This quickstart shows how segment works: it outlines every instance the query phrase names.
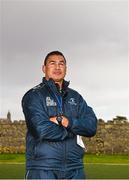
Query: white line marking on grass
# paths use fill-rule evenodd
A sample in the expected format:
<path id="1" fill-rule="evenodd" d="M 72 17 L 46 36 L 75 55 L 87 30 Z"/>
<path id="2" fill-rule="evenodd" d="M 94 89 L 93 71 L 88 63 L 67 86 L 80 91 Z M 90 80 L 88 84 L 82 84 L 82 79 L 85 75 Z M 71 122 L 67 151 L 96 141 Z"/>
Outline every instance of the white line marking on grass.
<path id="1" fill-rule="evenodd" d="M 129 166 L 129 163 L 82 163 L 85 165 L 91 165 L 89 164 L 94 165 L 125 165 Z M 0 164 L 26 164 L 23 162 L 0 162 Z"/>
<path id="2" fill-rule="evenodd" d="M 0 164 L 24 164 L 26 163 L 18 162 L 0 162 Z"/>
<path id="3" fill-rule="evenodd" d="M 85 164 L 89 164 L 87 165 L 92 164 L 98 165 L 96 164 L 100 165 L 98 164 L 103 165 L 128 165 L 129 167 L 129 163 L 82 163 Z"/>

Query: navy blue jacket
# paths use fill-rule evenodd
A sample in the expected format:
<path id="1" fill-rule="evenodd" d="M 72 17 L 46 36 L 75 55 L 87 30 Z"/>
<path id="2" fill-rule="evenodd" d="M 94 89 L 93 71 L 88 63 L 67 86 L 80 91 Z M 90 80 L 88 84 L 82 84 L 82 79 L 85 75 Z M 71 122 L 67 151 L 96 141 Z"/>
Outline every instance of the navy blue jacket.
<path id="1" fill-rule="evenodd" d="M 91 107 L 90 108 L 80 94 L 76 91 L 68 87 L 69 83 L 64 80 L 62 93 L 59 92 L 53 80 L 47 80 L 43 77 L 43 82 L 37 86 L 28 91 L 24 96 L 22 100 L 22 104 L 23 112 L 24 113 L 27 126 L 26 145 L 26 163 L 27 169 L 44 169 L 67 170 L 79 168 L 83 168 L 83 159 L 84 151 L 82 147 L 77 144 L 77 135 L 85 136 L 90 138 L 96 134 L 97 124 L 97 120 L 95 115 Z M 62 126 L 57 125 L 49 120 L 50 117 L 55 116 L 60 113 L 60 107 L 58 101 L 56 97 L 62 98 L 63 106 L 63 115 L 69 119 L 69 126 L 66 128 Z"/>

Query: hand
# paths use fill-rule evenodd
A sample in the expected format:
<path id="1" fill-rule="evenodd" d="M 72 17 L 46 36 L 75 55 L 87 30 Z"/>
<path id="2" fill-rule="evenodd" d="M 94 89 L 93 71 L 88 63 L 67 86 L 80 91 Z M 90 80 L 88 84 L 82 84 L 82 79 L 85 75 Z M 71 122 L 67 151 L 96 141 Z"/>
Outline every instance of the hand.
<path id="1" fill-rule="evenodd" d="M 52 116 L 54 117 L 50 117 L 50 121 L 56 124 L 58 124 L 57 119 L 56 121 L 56 116 Z"/>
<path id="2" fill-rule="evenodd" d="M 64 116 L 61 117 L 63 118 L 61 124 L 63 125 L 61 126 L 68 127 L 69 123 L 69 120 Z M 50 117 L 50 121 L 54 123 L 59 125 L 57 120 L 55 119 L 58 117 L 54 116 L 52 117 Z"/>
<path id="3" fill-rule="evenodd" d="M 63 118 L 61 124 L 63 125 L 61 126 L 68 127 L 69 123 L 69 120 L 64 116 L 61 117 Z"/>

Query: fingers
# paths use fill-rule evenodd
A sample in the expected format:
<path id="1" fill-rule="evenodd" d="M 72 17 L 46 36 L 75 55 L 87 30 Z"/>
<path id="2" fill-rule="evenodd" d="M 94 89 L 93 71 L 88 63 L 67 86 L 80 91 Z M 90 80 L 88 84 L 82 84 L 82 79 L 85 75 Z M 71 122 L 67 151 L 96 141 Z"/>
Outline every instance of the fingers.
<path id="1" fill-rule="evenodd" d="M 69 121 L 66 117 L 63 116 L 62 122 L 62 126 L 67 127 L 68 127 Z"/>
<path id="2" fill-rule="evenodd" d="M 67 127 L 68 127 L 69 123 L 69 120 L 64 116 L 62 116 L 62 123 L 61 121 L 62 126 Z M 59 125 L 59 124 L 56 118 L 57 118 L 55 115 L 54 117 L 50 117 L 50 121 L 54 123 Z"/>
<path id="3" fill-rule="evenodd" d="M 55 116 L 53 117 L 52 118 L 51 116 L 50 121 L 56 124 L 58 124 L 58 123 Z"/>

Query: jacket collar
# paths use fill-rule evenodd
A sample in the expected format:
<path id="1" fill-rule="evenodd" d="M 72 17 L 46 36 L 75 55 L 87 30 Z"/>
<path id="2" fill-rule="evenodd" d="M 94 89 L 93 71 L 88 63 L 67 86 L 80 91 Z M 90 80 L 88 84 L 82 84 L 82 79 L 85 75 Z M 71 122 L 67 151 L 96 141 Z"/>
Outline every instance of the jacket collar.
<path id="1" fill-rule="evenodd" d="M 50 78 L 49 80 L 46 80 L 45 76 L 44 78 L 43 76 L 42 83 L 46 85 L 56 93 L 58 94 L 59 93 L 57 89 L 56 85 L 53 79 Z M 68 81 L 63 80 L 62 91 L 62 96 L 65 96 L 67 93 L 69 84 L 71 83 Z"/>

